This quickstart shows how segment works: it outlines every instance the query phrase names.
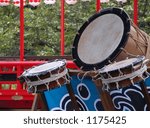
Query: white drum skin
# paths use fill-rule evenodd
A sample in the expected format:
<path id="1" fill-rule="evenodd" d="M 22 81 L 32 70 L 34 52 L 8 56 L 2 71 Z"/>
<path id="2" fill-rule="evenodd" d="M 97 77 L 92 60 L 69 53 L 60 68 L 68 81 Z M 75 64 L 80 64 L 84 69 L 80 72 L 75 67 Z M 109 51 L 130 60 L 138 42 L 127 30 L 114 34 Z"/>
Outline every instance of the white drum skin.
<path id="1" fill-rule="evenodd" d="M 103 61 L 108 58 L 111 54 L 118 46 L 119 45 L 123 35 L 124 28 L 123 23 L 120 17 L 116 15 L 112 14 L 108 14 L 101 16 L 89 24 L 89 25 L 82 34 L 80 38 L 80 40 L 78 44 L 78 50 L 79 58 L 85 63 L 90 64 L 94 64 Z M 89 35 L 90 33 L 90 36 L 86 36 Z M 107 20 L 107 25 L 106 23 Z M 90 58 L 89 56 L 90 54 Z M 113 43 L 114 42 L 116 43 Z"/>

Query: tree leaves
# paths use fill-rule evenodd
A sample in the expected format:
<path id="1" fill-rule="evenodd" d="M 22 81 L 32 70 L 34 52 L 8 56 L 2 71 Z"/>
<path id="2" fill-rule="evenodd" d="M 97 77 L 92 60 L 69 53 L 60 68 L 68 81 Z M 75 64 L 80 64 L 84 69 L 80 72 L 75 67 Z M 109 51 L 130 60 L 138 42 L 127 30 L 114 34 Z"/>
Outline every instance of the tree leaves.
<path id="1" fill-rule="evenodd" d="M 55 55 L 59 55 L 60 51 L 60 1 L 57 1 L 57 3 L 53 5 L 47 5 L 42 2 L 38 7 L 34 7 L 26 5 L 24 9 L 25 23 L 25 31 L 24 35 L 25 43 L 25 55 L 36 55 L 40 56 Z M 19 56 L 20 33 L 19 22 L 20 24 L 19 17 L 19 8 L 12 5 L 5 7 L 0 7 L 0 56 Z M 70 55 L 71 53 L 71 49 L 74 38 L 77 32 L 84 22 L 91 16 L 96 12 L 96 4 L 94 0 L 90 2 L 84 2 L 80 1 L 74 5 L 69 5 L 65 4 L 65 54 Z M 149 0 L 139 0 L 139 27 L 147 33 L 150 34 L 150 4 Z M 133 18 L 133 1 L 128 1 L 126 4 L 120 5 L 115 1 L 111 0 L 111 2 L 107 4 L 102 4 L 102 8 L 113 7 L 121 7 L 125 9 L 129 15 Z"/>

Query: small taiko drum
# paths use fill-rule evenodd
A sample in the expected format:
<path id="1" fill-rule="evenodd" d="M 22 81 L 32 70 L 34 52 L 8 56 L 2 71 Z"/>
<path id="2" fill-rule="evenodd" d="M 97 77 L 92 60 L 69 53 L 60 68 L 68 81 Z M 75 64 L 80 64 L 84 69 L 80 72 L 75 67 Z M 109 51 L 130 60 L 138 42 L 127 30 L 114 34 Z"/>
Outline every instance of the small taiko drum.
<path id="1" fill-rule="evenodd" d="M 149 61 L 143 56 L 138 56 L 140 57 L 132 58 L 124 60 L 114 63 L 108 65 L 98 70 L 103 86 L 103 90 L 107 90 L 111 96 L 114 107 L 118 110 L 133 110 L 131 111 L 138 110 L 150 110 L 150 98 L 144 82 L 149 76 L 149 74 L 147 71 L 147 67 L 146 63 Z"/>
<path id="2" fill-rule="evenodd" d="M 144 32 L 137 27 L 132 21 L 128 15 L 124 10 L 117 8 L 107 8 L 109 9 L 104 9 L 94 15 L 87 20 L 82 26 L 76 35 L 74 41 L 72 50 L 72 54 L 74 61 L 77 65 L 79 67 L 83 70 L 90 70 L 99 69 L 110 63 L 110 62 L 123 60 L 127 57 L 140 55 L 142 56 L 146 56 L 146 58 L 150 58 L 150 37 Z"/>
<path id="3" fill-rule="evenodd" d="M 54 60 L 56 61 L 47 62 L 43 64 L 33 67 L 23 72 L 21 76 L 20 75 L 20 79 L 23 79 L 27 86 L 27 91 L 30 93 L 38 93 L 35 95 L 41 96 L 43 103 L 44 107 L 45 106 L 46 110 L 55 111 L 66 111 L 79 110 L 77 103 L 70 84 L 70 77 L 68 73 L 68 69 L 66 67 L 66 60 Z"/>
<path id="4" fill-rule="evenodd" d="M 25 81 L 27 85 L 27 91 L 30 93 L 37 93 L 42 92 L 48 90 L 54 89 L 55 88 L 60 87 L 68 82 L 69 82 L 68 76 L 68 69 L 66 67 L 66 60 L 56 60 L 54 61 L 45 63 L 31 68 L 23 72 L 23 73 L 20 78 L 23 78 Z"/>

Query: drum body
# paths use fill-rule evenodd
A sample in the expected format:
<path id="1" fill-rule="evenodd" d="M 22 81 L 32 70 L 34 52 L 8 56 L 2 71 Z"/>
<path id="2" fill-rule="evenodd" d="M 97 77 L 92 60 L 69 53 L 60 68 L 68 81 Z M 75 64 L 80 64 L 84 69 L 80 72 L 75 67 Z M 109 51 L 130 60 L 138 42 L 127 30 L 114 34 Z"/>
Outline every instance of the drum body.
<path id="1" fill-rule="evenodd" d="M 82 79 L 79 79 L 77 75 L 75 75 L 71 77 L 72 79 L 71 78 L 71 83 L 73 90 L 74 93 L 77 98 L 78 98 L 77 101 L 82 111 L 84 110 L 85 111 L 102 111 L 104 110 L 100 97 L 100 95 L 97 89 L 95 84 L 92 80 L 91 77 L 86 77 L 81 80 Z"/>
<path id="2" fill-rule="evenodd" d="M 101 78 L 103 85 L 103 89 L 108 91 L 112 99 L 112 101 L 116 110 L 123 111 L 144 111 L 149 110 L 149 106 L 150 96 L 148 95 L 148 91 L 145 87 L 150 85 L 149 83 L 146 84 L 147 79 L 149 79 L 149 74 L 147 71 L 146 60 L 145 62 L 144 57 L 139 57 L 137 58 L 133 58 L 117 62 L 109 65 L 99 70 L 100 76 L 101 74 Z"/>
<path id="3" fill-rule="evenodd" d="M 145 32 L 141 30 L 131 22 L 130 32 L 128 34 L 128 41 L 127 39 L 126 44 L 119 55 L 116 57 L 115 61 L 119 61 L 125 59 L 130 56 L 144 55 L 148 60 L 150 57 L 150 38 Z"/>
<path id="4" fill-rule="evenodd" d="M 65 60 L 55 60 L 55 61 L 42 64 L 35 67 L 33 67 L 23 72 L 23 74 L 21 76 L 22 80 L 23 78 L 27 85 L 27 91 L 30 93 L 37 93 L 42 92 L 44 91 L 53 89 L 59 87 L 64 84 L 68 82 L 69 81 L 67 77 L 68 73 L 68 71 L 66 67 L 66 63 Z"/>
<path id="5" fill-rule="evenodd" d="M 47 106 L 45 108 L 51 111 L 70 111 L 79 110 L 76 100 L 71 87 L 70 83 L 70 79 L 67 68 L 66 67 L 66 61 L 64 60 L 56 60 L 51 62 L 50 62 L 39 65 L 40 66 L 33 67 L 23 72 L 23 73 L 20 78 L 25 80 L 24 81 L 26 82 L 27 86 L 27 91 L 30 93 L 39 93 L 36 95 L 40 95 L 41 99 L 43 103 L 43 106 Z"/>
<path id="6" fill-rule="evenodd" d="M 72 51 L 72 55 L 74 59 L 74 62 L 83 70 L 88 70 L 99 69 L 103 67 L 111 62 L 115 60 L 118 61 L 122 60 L 131 55 L 134 56 L 140 55 L 144 55 L 147 57 L 145 58 L 150 58 L 150 52 L 149 48 L 150 38 L 147 34 L 142 31 L 135 25 L 133 23 L 128 15 L 124 10 L 117 8 L 107 8 L 109 9 L 104 9 L 98 13 L 89 18 L 87 22 L 85 22 L 78 32 L 74 40 Z"/>

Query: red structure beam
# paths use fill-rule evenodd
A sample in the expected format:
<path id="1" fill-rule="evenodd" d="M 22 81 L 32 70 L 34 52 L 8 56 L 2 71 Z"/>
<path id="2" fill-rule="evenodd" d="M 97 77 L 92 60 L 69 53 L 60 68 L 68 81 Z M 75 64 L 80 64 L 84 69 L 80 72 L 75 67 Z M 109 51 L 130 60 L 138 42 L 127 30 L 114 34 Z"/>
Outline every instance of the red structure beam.
<path id="1" fill-rule="evenodd" d="M 60 20 L 61 24 L 60 22 L 61 28 L 61 39 L 60 44 L 61 42 L 60 47 L 61 52 L 60 55 L 63 56 L 64 56 L 65 45 L 64 32 L 64 24 L 65 20 L 64 22 L 64 16 L 65 14 L 64 13 L 65 9 L 64 8 L 65 4 L 65 0 L 61 0 L 61 22 Z"/>
<path id="2" fill-rule="evenodd" d="M 24 4 L 23 1 L 24 0 L 20 0 L 20 61 L 23 61 L 24 59 L 24 5 L 22 4 Z"/>
<path id="3" fill-rule="evenodd" d="M 99 0 L 97 0 L 96 5 L 96 10 L 97 12 L 100 11 L 101 7 L 101 1 Z"/>
<path id="4" fill-rule="evenodd" d="M 138 0 L 134 0 L 134 22 L 137 26 L 138 24 Z"/>

